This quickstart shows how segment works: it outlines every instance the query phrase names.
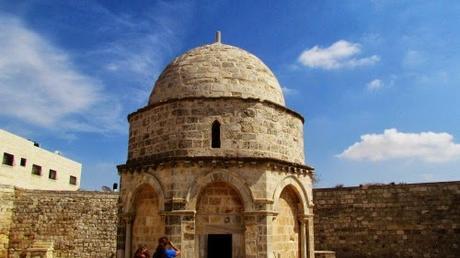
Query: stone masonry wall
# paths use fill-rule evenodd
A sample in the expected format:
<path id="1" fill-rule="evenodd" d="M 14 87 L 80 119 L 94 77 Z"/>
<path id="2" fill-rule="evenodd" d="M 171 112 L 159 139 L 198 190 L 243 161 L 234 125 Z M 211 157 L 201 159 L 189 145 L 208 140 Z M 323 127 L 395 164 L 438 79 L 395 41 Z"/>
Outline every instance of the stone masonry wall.
<path id="1" fill-rule="evenodd" d="M 195 252 L 203 242 L 201 230 L 204 225 L 206 230 L 226 230 L 241 231 L 241 235 L 235 234 L 234 245 L 243 237 L 246 258 L 266 257 L 268 252 L 272 255 L 272 248 L 269 240 L 272 234 L 273 214 L 274 198 L 278 198 L 284 188 L 289 185 L 296 189 L 296 193 L 310 193 L 310 189 L 303 192 L 302 187 L 307 188 L 311 186 L 311 175 L 304 171 L 289 169 L 285 165 L 253 161 L 249 162 L 232 160 L 224 161 L 197 160 L 183 161 L 165 162 L 161 164 L 137 168 L 119 167 L 121 176 L 120 199 L 123 206 L 123 214 L 133 213 L 132 204 L 137 194 L 137 189 L 147 184 L 153 187 L 160 202 L 160 207 L 166 218 L 165 233 L 182 251 L 181 257 L 189 258 L 194 256 Z M 236 214 L 225 216 L 217 216 L 209 214 L 210 218 L 203 217 L 202 203 L 206 198 L 214 203 L 210 209 L 214 209 L 217 214 L 222 212 L 215 210 L 223 203 L 221 199 L 230 199 L 229 195 L 234 199 L 234 192 L 238 193 L 242 206 L 237 209 L 235 202 L 225 201 L 226 209 L 221 211 L 231 213 L 244 207 L 242 216 Z M 125 251 L 125 236 L 121 233 L 118 245 L 120 253 Z M 302 197 L 298 196 L 302 200 L 311 200 L 311 195 Z M 220 189 L 223 182 L 231 189 Z M 244 227 L 237 225 L 240 220 L 244 223 Z M 203 224 L 203 218 L 208 221 L 207 225 Z M 307 202 L 303 201 L 303 207 L 307 207 Z M 211 193 L 222 198 L 214 198 Z M 212 189 L 209 193 L 203 189 Z M 220 225 L 223 219 L 225 227 Z M 195 217 L 193 211 L 198 211 Z M 230 219 L 225 223 L 225 217 Z M 164 202 L 164 209 L 161 207 Z M 309 210 L 305 213 L 310 214 Z"/>
<path id="2" fill-rule="evenodd" d="M 256 100 L 246 100 L 234 98 L 226 99 L 190 99 L 167 103 L 141 110 L 129 116 L 130 127 L 128 153 L 128 163 L 150 159 L 155 159 L 173 157 L 196 156 L 243 157 L 250 157 L 273 158 L 303 164 L 304 160 L 303 133 L 303 122 L 301 118 L 281 107 Z M 221 125 L 221 148 L 211 148 L 211 126 L 216 119 Z"/>
<path id="3" fill-rule="evenodd" d="M 28 190 L 15 189 L 14 212 L 9 238 L 9 257 L 18 257 L 37 242 L 52 242 L 54 246 L 54 257 L 77 257 L 100 258 L 112 257 L 116 250 L 117 214 L 118 193 L 88 192 L 52 191 Z M 1 205 L 5 203 L 2 198 Z"/>
<path id="4" fill-rule="evenodd" d="M 319 189 L 314 189 L 315 213 L 315 250 L 334 250 L 339 258 L 348 258 L 373 257 L 377 258 L 394 257 L 460 257 L 460 182 L 447 182 L 443 183 L 407 184 Z"/>
<path id="5" fill-rule="evenodd" d="M 158 199 L 153 189 L 145 185 L 137 194 L 135 202 L 135 207 L 136 215 L 133 222 L 133 235 L 132 244 L 134 251 L 141 246 L 144 245 L 153 253 L 158 243 L 158 239 L 164 235 L 164 230 L 165 226 L 164 219 L 160 216 L 158 203 Z"/>
<path id="6" fill-rule="evenodd" d="M 297 208 L 299 201 L 295 193 L 291 189 L 287 188 L 281 194 L 277 209 L 278 214 L 274 220 L 272 239 L 273 243 L 273 250 L 275 257 L 292 258 L 299 257 L 300 252 L 299 247 L 299 235 L 300 237 L 298 218 L 298 208 Z"/>
<path id="7" fill-rule="evenodd" d="M 201 239 L 200 244 L 199 257 L 205 257 L 206 253 L 205 248 L 207 240 L 206 238 L 207 234 L 233 234 L 232 239 L 232 251 L 233 257 L 244 257 L 244 246 L 243 242 L 244 224 L 242 214 L 244 207 L 239 194 L 227 184 L 217 182 L 219 183 L 213 183 L 207 186 L 200 195 L 197 206 L 196 223 L 196 236 Z"/>
<path id="8" fill-rule="evenodd" d="M 14 205 L 14 188 L 11 186 L 0 185 L 0 257 L 6 257 L 8 248 L 10 227 L 12 222 L 13 209 Z"/>

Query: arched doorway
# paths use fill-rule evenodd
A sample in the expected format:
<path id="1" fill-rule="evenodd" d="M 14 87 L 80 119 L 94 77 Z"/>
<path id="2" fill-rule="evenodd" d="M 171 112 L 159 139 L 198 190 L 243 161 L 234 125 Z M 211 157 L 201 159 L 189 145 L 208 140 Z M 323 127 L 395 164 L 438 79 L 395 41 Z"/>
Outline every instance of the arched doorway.
<path id="1" fill-rule="evenodd" d="M 273 249 L 276 257 L 285 258 L 298 258 L 301 254 L 301 243 L 300 238 L 301 234 L 300 229 L 300 223 L 298 219 L 301 209 L 301 203 L 296 193 L 292 188 L 288 186 L 283 189 L 275 208 L 278 214 L 273 222 Z"/>
<path id="2" fill-rule="evenodd" d="M 146 245 L 149 250 L 153 250 L 156 246 L 159 238 L 164 235 L 165 226 L 164 221 L 159 212 L 159 200 L 153 188 L 148 185 L 142 185 L 136 192 L 134 203 L 134 217 L 132 233 L 132 245 L 131 249 L 133 253 L 140 245 Z"/>
<path id="3" fill-rule="evenodd" d="M 198 257 L 209 258 L 237 258 L 244 257 L 244 227 L 242 214 L 244 206 L 239 193 L 227 183 L 219 182 L 214 182 L 206 186 L 201 192 L 198 198 L 196 220 L 196 233 L 198 241 L 197 246 Z"/>

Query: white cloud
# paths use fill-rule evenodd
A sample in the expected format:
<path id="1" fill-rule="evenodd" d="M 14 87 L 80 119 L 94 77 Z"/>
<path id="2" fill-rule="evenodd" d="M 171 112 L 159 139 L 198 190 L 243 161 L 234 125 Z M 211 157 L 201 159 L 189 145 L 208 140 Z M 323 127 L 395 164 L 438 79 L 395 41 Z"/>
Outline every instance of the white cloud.
<path id="1" fill-rule="evenodd" d="M 353 160 L 361 160 L 380 161 L 394 159 L 415 159 L 428 162 L 445 162 L 455 160 L 460 158 L 460 144 L 453 143 L 453 136 L 447 133 L 422 132 L 420 133 L 408 133 L 398 132 L 397 129 L 386 129 L 383 134 L 367 134 L 361 136 L 361 141 L 353 144 L 337 156 L 341 158 Z"/>
<path id="2" fill-rule="evenodd" d="M 298 91 L 296 89 L 290 88 L 283 86 L 282 85 L 282 89 L 283 93 L 287 96 L 290 96 L 298 94 Z"/>
<path id="3" fill-rule="evenodd" d="M 363 66 L 372 65 L 380 61 L 379 56 L 375 55 L 359 58 L 355 57 L 361 52 L 361 45 L 343 40 L 339 40 L 327 48 L 322 48 L 318 46 L 314 46 L 313 48 L 303 51 L 297 60 L 306 67 L 326 69 L 327 70 L 345 68 L 353 68 L 359 66 Z"/>
<path id="4" fill-rule="evenodd" d="M 384 87 L 384 83 L 379 79 L 375 79 L 371 81 L 366 84 L 368 90 L 371 91 L 377 91 Z"/>
<path id="5" fill-rule="evenodd" d="M 27 123 L 46 128 L 63 130 L 93 132 L 106 132 L 121 131 L 123 121 L 120 117 L 121 107 L 110 97 L 103 92 L 103 85 L 97 80 L 82 73 L 75 68 L 69 55 L 49 42 L 40 35 L 26 27 L 18 18 L 3 15 L 0 19 L 0 62 L 0 107 L 0 115 L 14 118 Z"/>

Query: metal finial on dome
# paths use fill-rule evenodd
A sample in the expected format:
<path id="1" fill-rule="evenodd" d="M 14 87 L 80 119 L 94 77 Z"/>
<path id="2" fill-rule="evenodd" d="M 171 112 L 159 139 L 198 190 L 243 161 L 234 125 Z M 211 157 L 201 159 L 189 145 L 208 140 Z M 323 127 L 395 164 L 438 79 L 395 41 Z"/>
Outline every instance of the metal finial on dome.
<path id="1" fill-rule="evenodd" d="M 215 43 L 221 43 L 221 31 L 217 31 L 215 37 Z"/>

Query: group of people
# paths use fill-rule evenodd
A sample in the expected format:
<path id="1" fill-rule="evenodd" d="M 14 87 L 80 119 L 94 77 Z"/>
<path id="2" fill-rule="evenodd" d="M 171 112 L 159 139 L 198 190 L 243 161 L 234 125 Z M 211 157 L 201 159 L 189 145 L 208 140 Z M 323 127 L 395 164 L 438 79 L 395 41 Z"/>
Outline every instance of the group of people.
<path id="1" fill-rule="evenodd" d="M 174 246 L 172 242 L 166 237 L 161 237 L 158 241 L 158 245 L 152 257 L 153 258 L 173 258 L 179 255 L 180 255 L 180 250 Z M 150 255 L 149 251 L 145 245 L 143 245 L 137 249 L 134 255 L 134 258 L 150 258 Z"/>

